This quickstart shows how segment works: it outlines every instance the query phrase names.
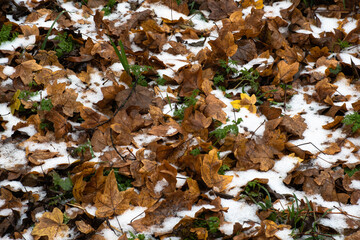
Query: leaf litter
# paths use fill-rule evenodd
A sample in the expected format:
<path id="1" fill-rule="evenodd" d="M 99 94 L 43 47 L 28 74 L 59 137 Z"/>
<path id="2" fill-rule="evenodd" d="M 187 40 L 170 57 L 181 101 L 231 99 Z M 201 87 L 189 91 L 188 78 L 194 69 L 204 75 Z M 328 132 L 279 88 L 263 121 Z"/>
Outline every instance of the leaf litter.
<path id="1" fill-rule="evenodd" d="M 0 234 L 3 239 L 217 239 L 359 239 L 360 167 L 358 117 L 359 85 L 359 1 L 337 1 L 325 4 L 319 1 L 227 1 L 204 0 L 161 1 L 157 0 L 135 1 L 49 1 L 42 2 L 4 1 L 0 11 L 0 79 L 1 83 L 0 150 Z M 109 39 L 119 46 L 116 53 Z"/>

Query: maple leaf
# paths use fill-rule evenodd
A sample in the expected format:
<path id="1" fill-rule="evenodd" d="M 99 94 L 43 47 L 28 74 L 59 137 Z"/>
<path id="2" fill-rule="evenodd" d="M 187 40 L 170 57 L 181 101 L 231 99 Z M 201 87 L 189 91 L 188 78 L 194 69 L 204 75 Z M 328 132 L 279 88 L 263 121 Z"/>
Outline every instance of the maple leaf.
<path id="1" fill-rule="evenodd" d="M 236 109 L 245 108 L 249 110 L 250 112 L 255 113 L 257 112 L 256 106 L 255 106 L 257 99 L 255 95 L 254 94 L 250 97 L 249 95 L 242 93 L 241 94 L 241 100 L 235 100 L 231 102 L 232 106 Z"/>
<path id="2" fill-rule="evenodd" d="M 25 86 L 32 82 L 33 78 L 33 73 L 42 69 L 42 66 L 38 64 L 37 64 L 35 60 L 30 60 L 26 61 L 15 67 L 16 71 L 12 76 L 11 74 L 11 78 L 20 77 Z"/>
<path id="3" fill-rule="evenodd" d="M 233 177 L 231 176 L 219 175 L 218 172 L 222 164 L 222 161 L 218 159 L 217 150 L 213 148 L 204 158 L 201 167 L 201 176 L 206 185 L 211 188 L 216 188 L 216 190 L 220 192 L 226 189 L 226 186 L 231 182 Z"/>
<path id="4" fill-rule="evenodd" d="M 69 229 L 68 225 L 63 224 L 63 214 L 60 209 L 56 208 L 54 208 L 52 212 L 45 212 L 40 219 L 40 222 L 36 224 L 31 234 L 34 236 L 47 236 L 50 240 L 54 239 L 58 237 L 63 237 L 65 234 Z"/>
<path id="5" fill-rule="evenodd" d="M 281 80 L 284 83 L 288 83 L 292 81 L 293 81 L 293 76 L 298 72 L 299 68 L 299 63 L 297 62 L 290 64 L 288 64 L 283 60 L 279 62 L 277 66 L 278 68 L 278 73 L 275 78 L 273 82 L 274 85 L 276 85 L 280 83 Z"/>
<path id="6" fill-rule="evenodd" d="M 114 170 L 111 170 L 110 174 L 108 175 L 106 179 L 103 193 L 97 195 L 95 199 L 95 205 L 97 208 L 96 213 L 95 213 L 97 217 L 110 217 L 115 214 L 120 214 L 130 208 L 130 202 L 136 194 L 133 188 L 128 189 L 125 191 L 119 191 L 117 182 L 115 176 Z"/>

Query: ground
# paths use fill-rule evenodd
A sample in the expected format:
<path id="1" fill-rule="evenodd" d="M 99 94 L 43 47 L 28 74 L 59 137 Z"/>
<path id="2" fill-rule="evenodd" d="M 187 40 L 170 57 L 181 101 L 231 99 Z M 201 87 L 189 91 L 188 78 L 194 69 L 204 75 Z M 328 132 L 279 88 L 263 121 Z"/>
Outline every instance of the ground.
<path id="1" fill-rule="evenodd" d="M 360 6 L 358 0 L 331 1 L 195 0 L 120 0 L 44 1 L 0 0 L 0 137 L 0 235 L 2 239 L 299 239 L 360 239 L 360 154 L 360 85 Z"/>

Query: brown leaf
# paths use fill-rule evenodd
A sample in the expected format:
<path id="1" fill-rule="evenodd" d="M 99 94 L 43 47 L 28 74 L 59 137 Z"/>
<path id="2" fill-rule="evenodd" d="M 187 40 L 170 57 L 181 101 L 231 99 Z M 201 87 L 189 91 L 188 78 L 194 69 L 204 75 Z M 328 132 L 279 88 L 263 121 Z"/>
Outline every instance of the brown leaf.
<path id="1" fill-rule="evenodd" d="M 164 124 L 152 127 L 149 131 L 149 134 L 151 134 L 159 136 L 173 136 L 180 132 L 181 132 L 181 128 L 179 124 L 174 120 L 173 119 L 169 119 L 169 122 L 164 123 Z"/>
<path id="2" fill-rule="evenodd" d="M 0 208 L 1 209 L 10 209 L 21 208 L 22 206 L 21 200 L 13 196 L 13 194 L 8 190 L 3 187 L 2 186 L 0 190 L 1 194 L 0 199 L 2 200 L 3 204 Z"/>
<path id="3" fill-rule="evenodd" d="M 124 109 L 125 109 L 131 106 L 136 106 L 140 107 L 140 111 L 148 111 L 151 104 L 151 102 L 153 98 L 153 92 L 152 92 L 146 87 L 141 86 L 137 85 L 135 90 L 134 92 L 126 103 L 124 107 Z M 119 92 L 116 97 L 115 99 L 118 105 L 120 105 L 124 103 L 126 98 L 127 98 L 131 90 L 132 89 L 126 89 L 124 90 Z"/>
<path id="4" fill-rule="evenodd" d="M 90 108 L 86 107 L 82 107 L 80 110 L 80 116 L 85 120 L 81 125 L 81 127 L 89 129 L 89 128 L 93 128 L 101 123 L 102 123 L 107 120 L 108 120 L 108 118 L 102 115 L 101 115 Z"/>
<path id="5" fill-rule="evenodd" d="M 238 45 L 238 48 L 236 52 L 231 58 L 231 59 L 236 61 L 241 65 L 245 64 L 253 59 L 257 57 L 257 52 L 255 44 L 253 40 L 247 39 L 249 40 L 240 40 L 235 43 Z"/>
<path id="6" fill-rule="evenodd" d="M 208 117 L 210 117 L 219 121 L 223 123 L 226 123 L 227 116 L 225 112 L 221 109 L 226 107 L 226 104 L 225 104 L 220 100 L 213 95 L 214 94 L 210 94 L 206 97 L 205 101 L 206 105 L 203 111 L 205 116 Z"/>
<path id="7" fill-rule="evenodd" d="M 92 226 L 86 223 L 82 220 L 80 221 L 75 221 L 75 223 L 77 227 L 77 229 L 81 232 L 85 234 L 88 234 L 94 231 L 95 231 L 92 227 Z"/>
<path id="8" fill-rule="evenodd" d="M 69 229 L 68 225 L 63 224 L 63 213 L 58 208 L 54 208 L 52 212 L 45 212 L 40 219 L 40 222 L 36 224 L 34 228 L 31 233 L 34 236 L 46 236 L 51 240 L 55 239 L 59 237 L 63 237 Z"/>
<path id="9" fill-rule="evenodd" d="M 52 110 L 46 114 L 46 118 L 54 124 L 55 134 L 56 139 L 60 139 L 64 137 L 71 129 L 71 125 L 67 120 L 67 118 L 66 118 L 58 112 L 54 110 Z"/>
<path id="10" fill-rule="evenodd" d="M 61 108 L 63 113 L 67 116 L 72 117 L 74 112 L 79 112 L 78 107 L 79 109 L 81 105 L 82 104 L 76 101 L 78 95 L 75 91 L 74 89 L 66 89 L 64 93 L 60 93 L 61 90 L 59 90 L 59 94 L 54 95 L 51 97 L 51 101 L 54 107 L 58 107 Z"/>
<path id="11" fill-rule="evenodd" d="M 335 117 L 334 121 L 330 122 L 327 124 L 322 126 L 323 129 L 327 129 L 328 130 L 333 129 L 340 126 L 342 124 L 342 120 L 345 118 L 342 116 L 335 116 Z"/>
<path id="12" fill-rule="evenodd" d="M 328 78 L 326 78 L 318 82 L 315 86 L 315 90 L 317 94 L 318 100 L 319 101 L 321 102 L 322 101 L 328 96 L 330 97 L 335 93 L 338 86 L 334 85 L 330 83 L 329 82 Z"/>
<path id="13" fill-rule="evenodd" d="M 267 119 L 270 120 L 278 118 L 281 114 L 282 113 L 282 109 L 273 107 L 270 107 L 270 103 L 267 101 L 260 105 L 259 109 L 262 114 L 264 114 Z"/>
<path id="14" fill-rule="evenodd" d="M 283 59 L 285 59 L 287 63 L 291 64 L 296 62 L 300 62 L 303 60 L 304 56 L 302 49 L 296 46 L 292 48 L 287 44 L 284 44 L 284 50 L 282 49 L 280 49 L 276 51 L 277 55 Z"/>
<path id="15" fill-rule="evenodd" d="M 212 49 L 212 54 L 214 59 L 225 59 L 234 55 L 237 51 L 238 47 L 234 42 L 234 37 L 232 33 L 231 32 L 227 32 L 227 33 L 222 34 L 215 40 L 208 41 Z"/>
<path id="16" fill-rule="evenodd" d="M 297 62 L 290 64 L 288 64 L 283 60 L 279 62 L 277 66 L 278 70 L 278 73 L 275 78 L 273 82 L 273 84 L 277 85 L 278 83 L 279 85 L 280 81 L 284 83 L 288 83 L 292 81 L 293 81 L 293 76 L 298 72 L 299 68 L 299 63 Z"/>
<path id="17" fill-rule="evenodd" d="M 331 143 L 329 147 L 326 148 L 323 152 L 326 154 L 331 155 L 335 155 L 335 154 L 340 152 L 341 150 L 341 149 L 337 143 L 333 142 L 334 143 Z"/>
<path id="18" fill-rule="evenodd" d="M 291 134 L 292 137 L 299 138 L 303 139 L 303 132 L 307 129 L 307 125 L 304 121 L 306 120 L 299 115 L 297 115 L 291 118 L 290 116 L 286 115 L 285 115 L 279 125 L 281 127 L 288 133 Z"/>
<path id="19" fill-rule="evenodd" d="M 218 1 L 214 0 L 210 0 L 208 1 L 207 2 L 207 6 L 211 13 L 210 14 L 208 18 L 212 20 L 222 20 L 220 19 L 226 18 L 233 12 L 237 10 L 237 7 L 233 0 L 228 0 Z"/>
<path id="20" fill-rule="evenodd" d="M 197 198 L 198 197 L 193 195 L 188 191 L 184 192 L 179 190 L 175 192 L 168 195 L 164 200 L 157 203 L 153 206 L 146 210 L 145 213 L 146 214 L 144 218 L 133 221 L 131 224 L 137 232 L 141 232 L 148 231 L 152 227 L 161 227 L 165 219 L 169 217 L 173 216 L 179 211 L 187 209 L 190 209 L 192 205 Z"/>
<path id="21" fill-rule="evenodd" d="M 200 88 L 203 80 L 202 75 L 202 69 L 200 65 L 196 64 L 192 65 L 189 65 L 180 69 L 179 70 L 178 76 L 175 76 L 175 80 L 179 83 L 183 83 L 181 85 L 181 89 L 179 95 L 179 96 L 183 97 L 185 96 L 190 97 L 193 92 L 196 89 Z"/>
<path id="22" fill-rule="evenodd" d="M 206 154 L 203 160 L 201 167 L 201 177 L 208 187 L 212 188 L 216 191 L 220 192 L 225 190 L 227 186 L 232 180 L 232 176 L 219 175 L 218 172 L 222 164 L 222 161 L 218 159 L 217 153 L 217 149 L 214 149 L 209 152 L 209 154 Z"/>
<path id="23" fill-rule="evenodd" d="M 112 170 L 107 177 L 105 183 L 104 191 L 96 196 L 95 201 L 95 205 L 97 209 L 95 213 L 97 217 L 110 217 L 115 214 L 121 214 L 128 209 L 131 208 L 130 203 L 132 199 L 136 194 L 133 188 L 128 189 L 120 192 L 118 189 L 117 182 L 115 176 L 114 170 Z"/>
<path id="24" fill-rule="evenodd" d="M 182 123 L 182 127 L 188 132 L 199 132 L 204 129 L 208 128 L 212 122 L 212 121 L 211 117 L 204 117 L 206 116 L 202 113 L 196 110 L 195 110 L 194 114 L 192 111 L 192 107 L 190 107 L 185 110 L 184 119 Z"/>
<path id="25" fill-rule="evenodd" d="M 318 46 L 316 46 L 311 48 L 309 54 L 306 58 L 309 62 L 316 62 L 320 57 L 324 56 L 326 57 L 330 55 L 329 50 L 326 46 L 320 49 Z"/>
<path id="26" fill-rule="evenodd" d="M 42 66 L 38 64 L 37 64 L 35 60 L 28 60 L 15 67 L 16 71 L 15 73 L 11 75 L 11 78 L 21 77 L 20 78 L 24 84 L 25 85 L 27 85 L 33 81 L 33 76 L 35 75 L 32 73 L 38 71 L 42 69 Z"/>
<path id="27" fill-rule="evenodd" d="M 35 151 L 27 153 L 27 157 L 29 161 L 35 165 L 40 165 L 45 161 L 41 161 L 44 160 L 52 158 L 57 157 L 59 153 L 57 152 L 51 152 L 50 150 L 46 150 L 36 149 Z"/>

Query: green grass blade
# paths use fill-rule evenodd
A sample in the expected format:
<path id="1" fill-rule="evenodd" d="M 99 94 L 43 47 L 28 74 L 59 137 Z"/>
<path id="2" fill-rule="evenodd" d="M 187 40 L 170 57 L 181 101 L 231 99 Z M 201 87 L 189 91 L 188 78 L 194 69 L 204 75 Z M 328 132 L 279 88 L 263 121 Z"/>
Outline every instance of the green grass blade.
<path id="1" fill-rule="evenodd" d="M 114 50 L 120 61 L 124 69 L 127 73 L 128 75 L 132 75 L 130 73 L 130 69 L 129 64 L 126 57 L 124 48 L 122 43 L 120 39 L 119 44 L 121 49 L 121 53 L 120 53 L 115 44 L 111 39 L 108 35 L 108 37 L 109 38 L 111 45 L 112 45 Z"/>
<path id="2" fill-rule="evenodd" d="M 44 41 L 42 44 L 40 49 L 43 50 L 44 50 L 49 36 L 55 24 L 58 20 L 62 14 L 66 12 L 66 10 L 63 10 L 63 11 L 59 13 L 55 20 L 53 22 L 49 30 L 48 31 Z"/>

